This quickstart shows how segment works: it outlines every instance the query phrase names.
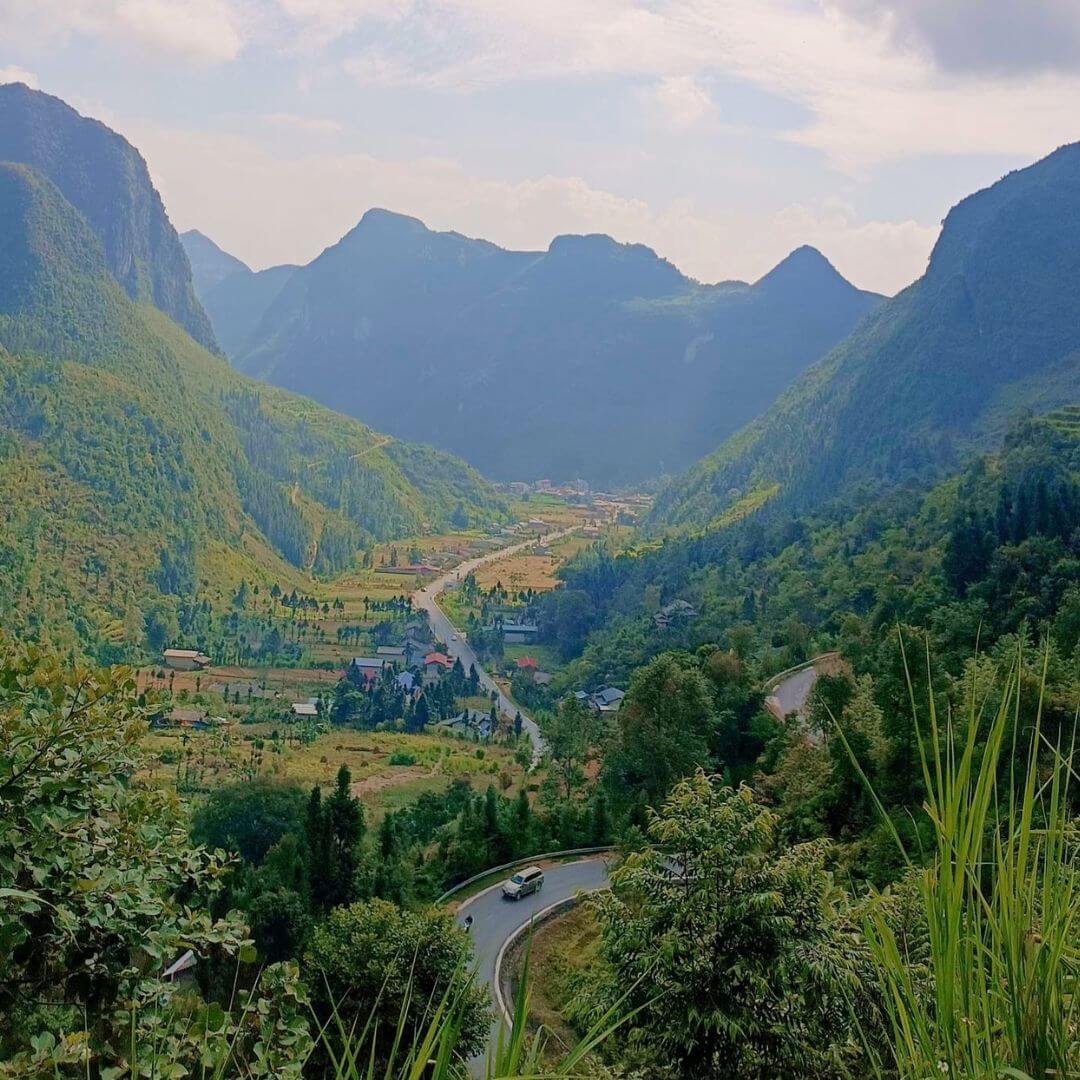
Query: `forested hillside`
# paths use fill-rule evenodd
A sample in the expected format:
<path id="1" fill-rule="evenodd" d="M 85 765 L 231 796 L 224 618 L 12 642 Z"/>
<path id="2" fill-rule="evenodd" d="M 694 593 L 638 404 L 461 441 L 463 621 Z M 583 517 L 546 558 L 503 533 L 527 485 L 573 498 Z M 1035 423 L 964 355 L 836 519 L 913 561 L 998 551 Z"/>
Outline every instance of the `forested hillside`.
<path id="1" fill-rule="evenodd" d="M 0 610 L 8 629 L 26 638 L 42 637 L 111 658 L 149 643 L 163 616 L 211 582 L 232 586 L 246 573 L 332 572 L 350 564 L 358 548 L 378 538 L 413 534 L 450 523 L 497 519 L 506 509 L 476 473 L 439 451 L 399 444 L 303 398 L 246 380 L 147 302 L 132 302 L 113 277 L 99 239 L 84 217 L 47 178 L 25 164 L 0 165 L 0 366 L 4 390 L 0 405 L 0 475 L 6 496 L 0 515 Z"/>
<path id="2" fill-rule="evenodd" d="M 839 498 L 815 511 L 793 515 L 768 507 L 726 527 L 675 538 L 613 557 L 598 547 L 566 571 L 567 588 L 585 595 L 593 632 L 571 677 L 586 681 L 624 680 L 631 670 L 662 650 L 718 642 L 774 672 L 833 648 L 859 657 L 900 621 L 942 633 L 942 648 L 971 653 L 980 631 L 984 644 L 1021 631 L 1048 629 L 1073 665 L 1080 661 L 1080 577 L 1080 409 L 1073 407 L 1022 423 L 1009 434 L 1001 452 L 976 458 L 967 469 L 930 488 L 912 484 L 875 498 Z M 693 608 L 661 628 L 653 617 L 661 607 L 681 598 Z"/>
<path id="3" fill-rule="evenodd" d="M 747 427 L 664 491 L 654 508 L 657 524 L 705 525 L 745 499 L 773 498 L 789 509 L 810 507 L 840 491 L 932 479 L 960 465 L 969 449 L 992 445 L 1023 410 L 1043 411 L 1080 399 L 1080 293 L 1072 286 L 1080 270 L 1080 144 L 1073 144 L 963 200 L 948 215 L 924 277 L 876 311 L 853 334 L 803 376 L 764 416 Z"/>
<path id="4" fill-rule="evenodd" d="M 604 235 L 558 236 L 545 252 L 515 252 L 453 233 L 431 231 L 416 219 L 373 209 L 342 239 L 306 267 L 232 273 L 202 295 L 220 338 L 240 370 L 329 403 L 403 438 L 421 438 L 453 451 L 495 479 L 584 478 L 596 485 L 631 484 L 684 468 L 769 405 L 798 374 L 844 336 L 881 298 L 854 288 L 814 249 L 800 248 L 757 283 L 698 284 L 643 245 L 621 244 Z M 192 237 L 190 251 L 206 247 Z"/>

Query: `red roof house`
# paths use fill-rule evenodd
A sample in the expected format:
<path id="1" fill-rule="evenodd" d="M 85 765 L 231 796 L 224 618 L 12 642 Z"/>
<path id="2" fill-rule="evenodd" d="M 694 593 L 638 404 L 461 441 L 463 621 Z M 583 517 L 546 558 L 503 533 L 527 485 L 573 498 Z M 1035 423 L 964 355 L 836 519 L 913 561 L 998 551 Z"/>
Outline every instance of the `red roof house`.
<path id="1" fill-rule="evenodd" d="M 538 663 L 536 659 L 526 655 L 519 658 L 516 663 L 518 670 L 528 672 L 535 672 L 538 668 Z"/>
<path id="2" fill-rule="evenodd" d="M 446 654 L 439 652 L 432 652 L 425 657 L 424 662 L 425 666 L 434 665 L 440 665 L 445 669 L 449 669 L 453 667 L 453 662 Z"/>

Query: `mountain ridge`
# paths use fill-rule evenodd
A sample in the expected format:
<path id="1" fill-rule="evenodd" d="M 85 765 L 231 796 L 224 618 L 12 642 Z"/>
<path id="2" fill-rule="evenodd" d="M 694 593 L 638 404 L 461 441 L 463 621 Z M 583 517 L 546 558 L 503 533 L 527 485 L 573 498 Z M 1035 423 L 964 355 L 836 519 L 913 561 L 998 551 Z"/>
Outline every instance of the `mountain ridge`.
<path id="1" fill-rule="evenodd" d="M 210 321 L 195 295 L 187 255 L 173 228 L 141 154 L 126 139 L 97 120 L 83 116 L 59 98 L 18 83 L 0 84 L 0 160 L 26 163 L 48 178 L 82 215 L 100 241 L 109 271 L 132 300 L 148 299 L 186 329 L 199 343 L 212 350 L 218 349 Z"/>
<path id="2" fill-rule="evenodd" d="M 988 448 L 1024 409 L 1045 412 L 1080 398 L 1080 300 L 1064 285 L 1080 272 L 1080 144 L 1072 144 L 962 200 L 947 216 L 923 277 L 873 312 L 849 337 L 804 374 L 769 410 L 667 487 L 657 500 L 653 519 L 660 525 L 703 525 L 749 493 L 778 485 L 777 499 L 792 510 L 859 485 L 890 485 L 908 480 L 929 481 L 958 466 L 969 451 Z"/>
<path id="3" fill-rule="evenodd" d="M 881 298 L 853 287 L 814 249 L 799 249 L 757 282 L 697 283 L 645 245 L 621 243 L 604 234 L 562 234 L 541 251 L 514 251 L 455 232 L 431 230 L 415 217 L 373 207 L 343 237 L 302 268 L 280 273 L 264 287 L 252 276 L 232 276 L 205 298 L 215 326 L 236 366 L 248 374 L 315 397 L 405 439 L 421 438 L 458 454 L 495 479 L 583 478 L 601 487 L 632 484 L 685 467 L 770 403 L 798 373 L 846 334 Z"/>
<path id="4" fill-rule="evenodd" d="M 0 342 L 0 481 L 9 498 L 0 512 L 0 612 L 14 631 L 115 660 L 150 643 L 145 627 L 171 619 L 199 593 L 233 590 L 239 578 L 300 584 L 310 572 L 329 574 L 348 567 L 361 546 L 422 531 L 505 519 L 506 506 L 474 471 L 441 451 L 397 442 L 306 399 L 247 379 L 193 339 L 145 296 L 132 301 L 111 272 L 105 251 L 93 228 L 50 179 L 25 163 L 2 163 L 0 173 Z"/>

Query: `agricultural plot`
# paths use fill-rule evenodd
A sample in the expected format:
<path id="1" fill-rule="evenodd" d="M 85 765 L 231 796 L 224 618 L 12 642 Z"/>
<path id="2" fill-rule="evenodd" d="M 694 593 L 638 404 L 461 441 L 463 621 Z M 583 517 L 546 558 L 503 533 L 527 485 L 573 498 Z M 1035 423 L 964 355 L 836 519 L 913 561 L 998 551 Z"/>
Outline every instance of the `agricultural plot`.
<path id="1" fill-rule="evenodd" d="M 455 736 L 356 731 L 349 729 L 331 730 L 305 745 L 297 739 L 291 724 L 257 723 L 200 731 L 173 729 L 151 732 L 144 737 L 153 764 L 146 774 L 151 781 L 170 784 L 195 800 L 219 785 L 264 776 L 293 781 L 306 788 L 317 784 L 330 790 L 342 763 L 348 766 L 352 777 L 352 791 L 376 819 L 384 812 L 405 806 L 426 792 L 442 791 L 456 780 L 464 780 L 480 792 L 493 784 L 498 791 L 515 793 L 525 776 L 509 748 L 472 742 Z"/>

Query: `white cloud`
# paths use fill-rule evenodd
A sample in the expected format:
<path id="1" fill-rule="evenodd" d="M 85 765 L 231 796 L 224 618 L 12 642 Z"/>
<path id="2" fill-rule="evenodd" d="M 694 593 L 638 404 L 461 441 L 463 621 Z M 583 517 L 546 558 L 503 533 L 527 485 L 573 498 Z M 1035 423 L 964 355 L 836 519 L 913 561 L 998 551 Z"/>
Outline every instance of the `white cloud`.
<path id="1" fill-rule="evenodd" d="M 419 217 L 434 229 L 452 229 L 514 248 L 545 249 L 553 236 L 564 232 L 606 232 L 620 240 L 647 243 L 692 276 L 705 281 L 758 277 L 803 242 L 817 245 L 856 285 L 893 293 L 922 272 L 937 229 L 910 222 L 858 222 L 850 208 L 833 202 L 817 206 L 792 206 L 778 213 L 705 212 L 686 199 L 661 208 L 600 189 L 575 176 L 541 176 L 515 182 L 472 175 L 455 161 L 436 157 L 390 160 L 359 154 L 308 154 L 278 158 L 251 137 L 181 131 L 129 123 L 124 132 L 143 150 L 174 221 L 181 228 L 196 227 L 256 268 L 282 262 L 307 262 L 350 229 L 370 206 L 381 206 Z"/>
<path id="2" fill-rule="evenodd" d="M 307 48 L 317 48 L 348 34 L 363 22 L 370 20 L 392 20 L 404 17 L 413 10 L 412 0 L 278 0 L 278 7 L 294 27 L 300 27 L 301 35 L 299 40 L 293 39 L 292 44 Z"/>
<path id="3" fill-rule="evenodd" d="M 546 0 L 541 4 L 502 0 L 0 0 L 0 39 L 8 43 L 90 34 L 142 52 L 214 63 L 235 59 L 249 41 L 264 46 L 267 59 L 296 50 L 316 51 L 321 67 L 337 64 L 366 86 L 418 86 L 459 93 L 532 80 L 582 81 L 621 78 L 654 87 L 643 101 L 678 127 L 700 122 L 709 112 L 709 82 L 741 80 L 805 109 L 806 121 L 769 135 L 818 149 L 832 164 L 854 174 L 882 163 L 927 155 L 1003 154 L 1034 158 L 1077 136 L 1076 116 L 1080 114 L 1080 69 L 1067 60 L 1080 45 L 1076 0 L 743 0 Z M 1003 58 L 1016 58 L 1008 78 L 996 77 Z M 320 53 L 331 41 L 342 59 Z"/>
<path id="4" fill-rule="evenodd" d="M 344 66 L 357 77 L 372 84 L 416 85 L 466 93 L 511 82 L 624 77 L 652 79 L 681 118 L 706 104 L 696 89 L 710 76 L 736 77 L 807 109 L 809 121 L 779 136 L 820 150 L 837 166 L 853 172 L 889 161 L 923 155 L 1005 154 L 1035 157 L 1076 136 L 1080 99 L 1080 77 L 1075 69 L 1008 79 L 942 70 L 925 51 L 904 37 L 898 38 L 890 21 L 864 17 L 861 0 L 661 0 L 646 5 L 643 0 L 548 0 L 541 5 L 489 0 L 444 0 L 436 8 L 418 3 L 350 3 L 346 0 L 283 0 L 301 20 L 305 9 L 318 9 L 324 30 L 333 23 L 326 11 L 348 11 L 336 24 L 342 32 L 363 30 L 364 44 Z M 979 33 L 979 19 L 972 19 L 971 34 Z"/>
<path id="5" fill-rule="evenodd" d="M 242 50 L 243 42 L 236 15 L 224 0 L 122 0 L 115 7 L 115 21 L 120 32 L 130 36 L 135 42 L 153 49 L 204 62 L 216 63 L 234 60 Z"/>
<path id="6" fill-rule="evenodd" d="M 244 38 L 238 8 L 228 0 L 0 0 L 0 35 L 6 41 L 39 48 L 54 47 L 73 37 L 87 37 L 101 39 L 143 56 L 175 58 L 205 63 L 219 63 L 235 59 L 243 48 Z"/>
<path id="7" fill-rule="evenodd" d="M 0 66 L 0 85 L 8 83 L 23 83 L 33 88 L 39 87 L 37 77 L 31 72 L 17 65 Z"/>
<path id="8" fill-rule="evenodd" d="M 715 111 L 715 106 L 709 94 L 693 76 L 683 75 L 671 75 L 663 78 L 652 87 L 651 94 L 652 99 L 673 127 L 680 129 L 692 128 Z"/>

